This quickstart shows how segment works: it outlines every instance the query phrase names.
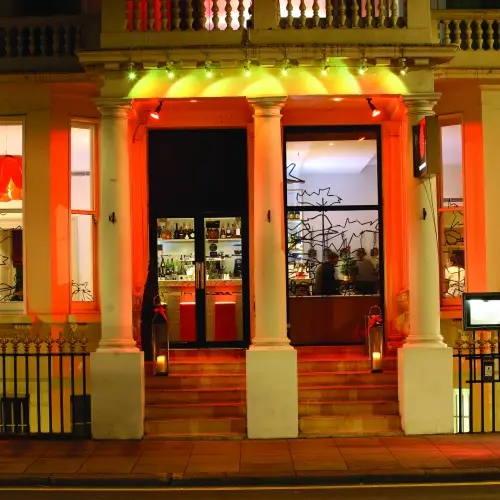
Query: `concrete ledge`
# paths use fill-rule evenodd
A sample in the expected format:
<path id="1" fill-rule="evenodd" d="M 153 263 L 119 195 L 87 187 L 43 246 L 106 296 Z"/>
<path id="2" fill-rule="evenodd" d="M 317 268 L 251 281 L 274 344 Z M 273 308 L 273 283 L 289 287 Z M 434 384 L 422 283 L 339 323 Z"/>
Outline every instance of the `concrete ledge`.
<path id="1" fill-rule="evenodd" d="M 317 486 L 346 485 L 442 483 L 500 481 L 500 467 L 487 467 L 485 468 L 436 469 L 413 469 L 393 471 L 375 470 L 355 472 L 343 471 L 309 471 L 296 474 L 292 473 L 261 475 L 240 473 L 228 474 L 127 474 L 0 474 L 0 488 L 5 487 L 79 487 L 83 488 L 104 487 L 149 487 L 154 488 L 221 487 L 227 486 L 260 487 L 313 485 Z"/>

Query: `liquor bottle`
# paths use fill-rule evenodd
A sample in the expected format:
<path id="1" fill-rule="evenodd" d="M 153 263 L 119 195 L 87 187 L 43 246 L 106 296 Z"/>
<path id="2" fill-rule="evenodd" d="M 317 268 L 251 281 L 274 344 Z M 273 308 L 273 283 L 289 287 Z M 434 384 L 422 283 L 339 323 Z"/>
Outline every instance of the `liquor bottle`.
<path id="1" fill-rule="evenodd" d="M 157 223 L 157 238 L 161 238 L 161 234 L 162 230 L 160 225 L 161 224 Z"/>
<path id="2" fill-rule="evenodd" d="M 178 223 L 176 223 L 176 225 L 174 233 L 174 239 L 179 239 L 180 236 L 179 233 Z"/>
<path id="3" fill-rule="evenodd" d="M 189 237 L 190 239 L 194 239 L 195 237 L 194 229 L 192 227 L 190 223 L 189 228 Z"/>
<path id="4" fill-rule="evenodd" d="M 167 240 L 173 239 L 172 238 L 172 232 L 171 232 L 169 223 L 167 222 L 165 225 L 165 229 L 163 238 Z"/>
<path id="5" fill-rule="evenodd" d="M 236 224 L 235 232 L 235 236 L 236 238 L 240 238 L 241 236 L 241 229 L 239 223 Z"/>
<path id="6" fill-rule="evenodd" d="M 166 267 L 165 262 L 163 256 L 161 257 L 161 261 L 159 269 L 159 277 L 164 278 L 166 275 Z"/>
<path id="7" fill-rule="evenodd" d="M 227 223 L 226 226 L 226 238 L 231 238 L 231 231 L 229 223 Z"/>
<path id="8" fill-rule="evenodd" d="M 184 227 L 183 235 L 184 239 L 189 239 L 190 237 L 190 231 L 187 224 L 185 224 Z"/>

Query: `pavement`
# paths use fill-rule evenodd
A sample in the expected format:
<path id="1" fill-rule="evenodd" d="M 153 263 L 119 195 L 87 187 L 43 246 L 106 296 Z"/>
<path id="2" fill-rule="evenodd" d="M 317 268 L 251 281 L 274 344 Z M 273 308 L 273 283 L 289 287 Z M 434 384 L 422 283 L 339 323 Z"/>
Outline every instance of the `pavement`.
<path id="1" fill-rule="evenodd" d="M 460 435 L 332 438 L 258 441 L 254 440 L 150 441 L 46 441 L 22 440 L 0 441 L 0 486 L 116 486 L 141 487 L 313 485 L 391 484 L 470 481 L 500 481 L 500 434 Z"/>

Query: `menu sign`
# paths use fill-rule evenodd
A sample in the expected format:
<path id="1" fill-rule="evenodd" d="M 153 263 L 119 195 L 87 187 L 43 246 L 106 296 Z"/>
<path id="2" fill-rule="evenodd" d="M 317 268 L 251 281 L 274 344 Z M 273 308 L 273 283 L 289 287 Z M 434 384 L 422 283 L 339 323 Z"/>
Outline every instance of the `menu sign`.
<path id="1" fill-rule="evenodd" d="M 414 176 L 416 178 L 421 178 L 427 174 L 427 121 L 425 117 L 419 121 L 420 122 L 412 127 L 413 158 Z"/>
<path id="2" fill-rule="evenodd" d="M 463 325 L 465 330 L 500 330 L 500 293 L 467 293 L 463 295 Z"/>

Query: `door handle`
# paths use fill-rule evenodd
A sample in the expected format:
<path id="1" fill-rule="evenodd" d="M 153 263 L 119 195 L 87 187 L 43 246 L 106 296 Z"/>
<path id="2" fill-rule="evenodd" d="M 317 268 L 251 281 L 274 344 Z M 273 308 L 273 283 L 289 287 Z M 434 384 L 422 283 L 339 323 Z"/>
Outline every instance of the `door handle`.
<path id="1" fill-rule="evenodd" d="M 203 289 L 204 291 L 206 284 L 206 277 L 205 264 L 206 263 L 202 262 L 200 264 L 200 289 Z"/>
<path id="2" fill-rule="evenodd" d="M 196 262 L 195 263 L 195 287 L 197 290 L 200 289 L 200 263 Z"/>

